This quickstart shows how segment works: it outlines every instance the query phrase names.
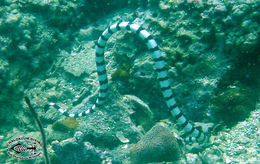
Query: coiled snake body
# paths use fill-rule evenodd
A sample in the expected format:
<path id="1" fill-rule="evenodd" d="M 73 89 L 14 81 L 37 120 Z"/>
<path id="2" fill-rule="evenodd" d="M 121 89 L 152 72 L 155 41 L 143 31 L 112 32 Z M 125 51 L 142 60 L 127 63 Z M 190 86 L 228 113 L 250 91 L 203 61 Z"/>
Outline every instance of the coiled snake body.
<path id="1" fill-rule="evenodd" d="M 75 118 L 87 115 L 89 113 L 102 105 L 107 94 L 108 88 L 108 82 L 106 70 L 106 66 L 104 58 L 104 49 L 108 40 L 112 34 L 118 31 L 123 30 L 127 30 L 132 32 L 138 35 L 145 43 L 152 55 L 158 75 L 159 82 L 162 94 L 170 112 L 172 116 L 173 116 L 183 129 L 184 133 L 184 136 L 187 136 L 186 141 L 191 142 L 189 141 L 196 142 L 194 141 L 203 142 L 206 137 L 204 133 L 200 128 L 194 127 L 193 123 L 187 120 L 176 103 L 170 84 L 167 70 L 165 66 L 165 63 L 157 44 L 150 33 L 137 24 L 124 21 L 124 22 L 117 23 L 110 26 L 106 29 L 99 38 L 96 47 L 96 64 L 98 76 L 99 86 L 99 90 L 98 97 L 96 101 L 93 106 L 84 111 L 80 113 L 69 113 L 65 111 L 58 105 L 54 103 L 49 104 L 55 108 L 65 116 Z"/>

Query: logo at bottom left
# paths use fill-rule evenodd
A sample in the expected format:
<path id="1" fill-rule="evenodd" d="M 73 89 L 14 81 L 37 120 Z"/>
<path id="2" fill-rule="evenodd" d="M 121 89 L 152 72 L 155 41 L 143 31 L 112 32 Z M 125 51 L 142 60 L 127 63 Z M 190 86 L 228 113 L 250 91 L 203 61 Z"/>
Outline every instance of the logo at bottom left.
<path id="1" fill-rule="evenodd" d="M 8 150 L 7 154 L 11 156 L 18 159 L 31 159 L 39 157 L 42 153 L 42 146 L 41 142 L 34 138 L 28 137 L 19 137 L 8 141 L 7 144 Z"/>

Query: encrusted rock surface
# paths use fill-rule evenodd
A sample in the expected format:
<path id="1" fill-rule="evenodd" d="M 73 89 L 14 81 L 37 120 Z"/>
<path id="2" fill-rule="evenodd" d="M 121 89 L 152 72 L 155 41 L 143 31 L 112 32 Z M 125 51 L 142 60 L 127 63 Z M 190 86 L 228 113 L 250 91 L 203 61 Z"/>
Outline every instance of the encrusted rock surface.
<path id="1" fill-rule="evenodd" d="M 141 140 L 130 148 L 130 156 L 132 163 L 136 163 L 136 164 L 140 163 L 159 162 L 167 161 L 166 162 L 179 160 L 181 151 L 178 143 L 177 140 L 170 131 L 170 130 L 160 125 L 156 125 L 150 129 L 141 139 Z"/>
<path id="2" fill-rule="evenodd" d="M 200 152 L 188 151 L 184 152 L 188 161 L 181 157 L 176 163 L 235 163 L 244 162 L 259 163 L 259 140 L 259 104 L 256 110 L 254 106 L 259 101 L 260 71 L 259 43 L 260 21 L 260 2 L 253 0 L 232 0 L 228 1 L 220 0 L 130 0 L 101 0 L 95 1 L 73 0 L 1 0 L 0 6 L 0 120 L 2 127 L 0 131 L 0 163 L 15 163 L 19 161 L 7 155 L 6 150 L 6 142 L 14 137 L 40 135 L 27 107 L 23 102 L 23 95 L 28 95 L 42 122 L 48 139 L 48 148 L 53 163 L 62 163 L 62 159 L 67 158 L 66 162 L 72 161 L 81 162 L 90 162 L 94 160 L 98 163 L 111 163 L 131 162 L 130 153 L 130 147 L 144 141 L 143 135 L 148 135 L 154 125 L 162 120 L 179 135 L 179 130 L 168 112 L 160 91 L 150 52 L 139 38 L 130 32 L 119 32 L 113 35 L 107 43 L 105 55 L 109 79 L 109 97 L 103 107 L 85 117 L 74 120 L 68 120 L 54 109 L 49 107 L 49 102 L 55 102 L 71 112 L 82 109 L 93 104 L 97 95 L 98 85 L 95 63 L 95 44 L 99 36 L 108 25 L 123 20 L 131 21 L 140 24 L 154 36 L 161 50 L 166 62 L 174 95 L 188 119 L 197 122 L 215 122 L 209 146 Z M 228 125 L 229 116 L 225 115 L 225 110 L 235 115 L 242 112 L 243 118 L 232 121 L 232 126 Z M 43 163 L 43 157 L 38 159 L 18 162 L 25 163 Z M 216 109 L 224 115 L 216 115 Z"/>

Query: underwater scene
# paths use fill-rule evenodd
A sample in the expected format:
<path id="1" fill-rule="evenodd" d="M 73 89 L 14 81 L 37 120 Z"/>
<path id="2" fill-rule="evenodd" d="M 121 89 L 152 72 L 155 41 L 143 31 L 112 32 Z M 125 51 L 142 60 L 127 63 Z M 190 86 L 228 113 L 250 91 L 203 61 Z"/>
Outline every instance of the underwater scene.
<path id="1" fill-rule="evenodd" d="M 260 164 L 260 159 L 260 0 L 0 0 L 0 164 Z"/>

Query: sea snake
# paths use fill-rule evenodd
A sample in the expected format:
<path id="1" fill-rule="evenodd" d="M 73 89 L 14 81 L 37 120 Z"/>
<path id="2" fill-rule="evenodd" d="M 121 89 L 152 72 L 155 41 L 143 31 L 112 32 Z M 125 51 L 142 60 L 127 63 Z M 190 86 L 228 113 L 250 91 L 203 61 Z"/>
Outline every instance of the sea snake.
<path id="1" fill-rule="evenodd" d="M 201 142 L 205 141 L 206 136 L 200 127 L 195 127 L 191 121 L 188 121 L 181 111 L 176 102 L 171 88 L 169 79 L 168 75 L 168 71 L 165 66 L 165 63 L 157 44 L 155 40 L 149 32 L 148 32 L 139 25 L 138 24 L 124 21 L 112 25 L 105 29 L 105 30 L 99 38 L 95 48 L 96 52 L 95 56 L 98 77 L 99 85 L 99 90 L 98 97 L 96 101 L 93 106 L 84 111 L 80 113 L 69 113 L 65 111 L 58 105 L 54 103 L 49 104 L 59 111 L 65 116 L 75 118 L 87 115 L 89 113 L 102 105 L 107 94 L 108 88 L 108 82 L 106 70 L 106 66 L 104 58 L 104 51 L 106 44 L 108 40 L 112 35 L 114 33 L 121 30 L 127 30 L 132 32 L 138 35 L 144 42 L 152 54 L 158 76 L 161 91 L 169 110 L 171 114 L 180 125 L 184 132 L 184 136 L 186 137 L 185 141 L 190 142 Z"/>

